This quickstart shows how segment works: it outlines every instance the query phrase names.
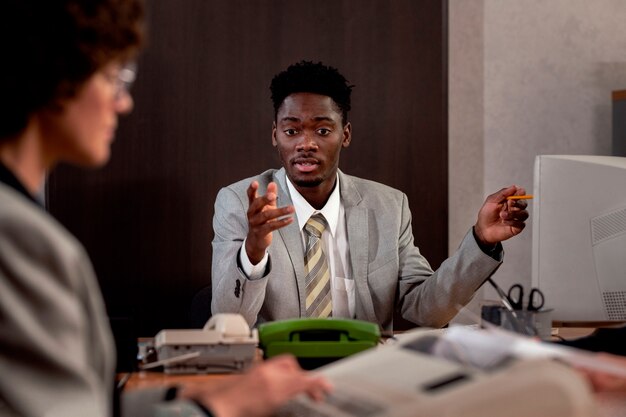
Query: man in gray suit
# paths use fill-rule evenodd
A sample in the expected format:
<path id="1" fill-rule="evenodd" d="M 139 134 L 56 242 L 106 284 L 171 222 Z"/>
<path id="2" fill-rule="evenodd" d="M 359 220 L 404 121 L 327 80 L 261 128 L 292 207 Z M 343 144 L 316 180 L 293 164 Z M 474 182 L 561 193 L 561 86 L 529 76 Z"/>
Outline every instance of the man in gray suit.
<path id="1" fill-rule="evenodd" d="M 350 145 L 352 128 L 347 119 L 352 88 L 337 70 L 322 64 L 303 61 L 290 67 L 272 79 L 271 88 L 275 114 L 272 130 L 272 144 L 277 148 L 283 167 L 238 182 L 220 190 L 215 205 L 212 278 L 213 282 L 212 313 L 233 312 L 242 314 L 251 325 L 273 320 L 309 316 L 354 318 L 378 323 L 383 330 L 393 330 L 393 313 L 397 308 L 404 318 L 418 325 L 438 327 L 446 324 L 502 262 L 502 241 L 521 233 L 528 217 L 525 200 L 508 200 L 508 196 L 525 194 L 523 188 L 511 186 L 489 196 L 480 210 L 477 223 L 466 235 L 457 253 L 448 259 L 434 272 L 414 244 L 410 211 L 406 195 L 385 185 L 347 175 L 338 169 L 341 149 Z M 310 243 L 306 226 L 310 218 L 318 214 L 323 215 L 321 236 L 311 242 L 321 241 L 322 254 L 308 255 L 315 243 Z M 319 265 L 309 266 L 308 257 L 322 260 Z M 315 308 L 326 301 L 329 308 Z M 322 278 L 315 275 L 321 268 L 324 272 Z"/>

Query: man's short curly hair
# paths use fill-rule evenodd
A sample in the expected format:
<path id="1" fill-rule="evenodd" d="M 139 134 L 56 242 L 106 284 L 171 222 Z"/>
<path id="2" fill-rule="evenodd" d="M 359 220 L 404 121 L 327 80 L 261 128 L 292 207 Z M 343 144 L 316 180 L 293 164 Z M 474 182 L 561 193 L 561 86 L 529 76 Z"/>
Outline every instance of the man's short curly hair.
<path id="1" fill-rule="evenodd" d="M 17 135 L 25 128 L 30 117 L 39 110 L 58 105 L 64 99 L 73 97 L 88 78 L 107 64 L 115 60 L 126 61 L 135 54 L 142 43 L 144 6 L 142 0 L 3 0 L 0 21 L 0 47 L 3 57 L 0 71 L 0 141 Z"/>
<path id="2" fill-rule="evenodd" d="M 302 61 L 288 67 L 286 70 L 278 74 L 272 79 L 270 87 L 272 100 L 276 117 L 279 109 L 286 97 L 292 94 L 304 92 L 319 94 L 332 98 L 341 112 L 343 126 L 348 122 L 348 113 L 351 108 L 351 92 L 354 85 L 349 85 L 345 77 L 339 73 L 337 69 L 323 64 L 321 62 L 315 63 L 308 61 Z"/>

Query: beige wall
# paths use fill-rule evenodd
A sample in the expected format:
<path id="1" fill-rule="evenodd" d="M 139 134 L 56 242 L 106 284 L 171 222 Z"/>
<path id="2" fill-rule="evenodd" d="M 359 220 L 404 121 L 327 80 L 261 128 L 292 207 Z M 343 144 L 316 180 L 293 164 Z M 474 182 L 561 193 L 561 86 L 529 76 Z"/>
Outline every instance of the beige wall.
<path id="1" fill-rule="evenodd" d="M 626 89 L 626 0 L 450 0 L 450 68 L 449 126 L 450 136 L 450 251 L 454 249 L 475 218 L 476 214 L 486 195 L 510 184 L 523 185 L 532 193 L 534 156 L 538 154 L 611 154 L 611 90 Z M 532 228 L 530 223 L 522 235 L 505 243 L 505 263 L 495 276 L 504 288 L 515 282 L 530 284 Z M 495 294 L 489 287 L 476 298 L 494 298 Z M 576 204 L 576 198 L 571 199 L 563 204 Z"/>

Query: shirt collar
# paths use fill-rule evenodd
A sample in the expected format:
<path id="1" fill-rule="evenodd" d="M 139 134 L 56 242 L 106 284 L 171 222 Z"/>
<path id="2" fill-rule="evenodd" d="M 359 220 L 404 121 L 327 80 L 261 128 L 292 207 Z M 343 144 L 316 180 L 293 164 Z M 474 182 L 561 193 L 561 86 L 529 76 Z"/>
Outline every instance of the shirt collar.
<path id="1" fill-rule="evenodd" d="M 334 238 L 338 222 L 340 210 L 340 185 L 339 176 L 337 175 L 336 180 L 336 184 L 325 206 L 320 210 L 314 209 L 296 189 L 287 176 L 286 177 L 286 182 L 289 193 L 296 212 L 296 216 L 298 221 L 299 229 L 302 230 L 310 217 L 317 212 L 321 212 L 324 216 L 329 225 L 328 230 Z"/>
<path id="2" fill-rule="evenodd" d="M 44 206 L 41 201 L 40 201 L 31 194 L 30 194 L 26 188 L 13 173 L 5 165 L 0 162 L 0 181 L 6 185 L 12 188 L 16 191 L 21 194 L 29 200 L 42 207 Z"/>

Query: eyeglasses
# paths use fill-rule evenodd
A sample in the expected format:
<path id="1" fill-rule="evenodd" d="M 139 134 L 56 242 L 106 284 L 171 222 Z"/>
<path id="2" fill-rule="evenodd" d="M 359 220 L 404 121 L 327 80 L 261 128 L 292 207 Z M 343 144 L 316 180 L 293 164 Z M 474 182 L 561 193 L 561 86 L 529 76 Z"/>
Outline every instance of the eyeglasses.
<path id="1" fill-rule="evenodd" d="M 128 92 L 132 84 L 136 80 L 137 66 L 135 62 L 130 62 L 121 67 L 117 74 L 113 75 L 107 75 L 107 78 L 114 87 L 114 97 L 116 100 L 120 99 L 123 95 Z"/>

